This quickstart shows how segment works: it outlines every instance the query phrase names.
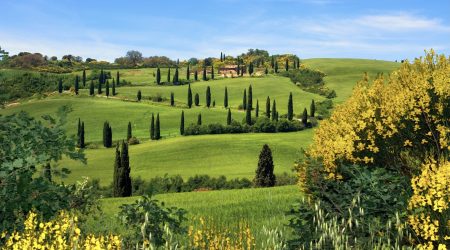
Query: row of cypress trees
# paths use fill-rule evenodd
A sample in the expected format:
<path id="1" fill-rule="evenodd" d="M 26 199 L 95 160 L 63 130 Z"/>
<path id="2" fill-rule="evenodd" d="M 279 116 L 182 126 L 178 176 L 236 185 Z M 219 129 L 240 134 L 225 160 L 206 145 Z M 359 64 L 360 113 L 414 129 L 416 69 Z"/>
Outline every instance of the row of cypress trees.
<path id="1" fill-rule="evenodd" d="M 171 69 L 169 66 L 167 74 L 167 82 L 177 83 L 180 81 L 179 76 L 179 68 L 177 67 L 175 68 L 175 72 L 173 77 L 171 77 Z M 159 85 L 161 82 L 161 70 L 158 66 L 156 72 L 156 83 Z M 207 80 L 207 74 L 206 67 L 203 68 L 202 80 L 205 81 Z M 186 74 L 186 80 L 190 80 L 190 66 L 188 63 Z M 211 79 L 214 79 L 215 75 L 214 74 L 214 67 L 212 64 L 210 75 Z M 198 82 L 198 72 L 196 69 L 194 72 L 194 80 Z"/>
<path id="2" fill-rule="evenodd" d="M 150 126 L 150 139 L 153 140 L 157 140 L 161 139 L 160 128 L 160 122 L 159 113 L 157 113 L 156 120 L 155 122 L 155 118 L 153 112 L 152 115 Z"/>
<path id="3" fill-rule="evenodd" d="M 102 68 L 99 78 L 98 89 L 97 93 L 102 95 L 102 85 L 105 84 L 106 86 L 106 95 L 109 96 L 109 82 L 106 78 L 106 76 L 103 71 L 103 69 Z M 113 77 L 112 82 L 112 95 L 115 96 L 116 94 L 116 82 L 117 80 L 117 85 L 119 85 L 120 81 L 120 75 L 118 71 L 117 72 L 116 77 L 116 81 Z M 79 82 L 80 80 L 78 75 L 76 75 L 75 78 L 74 87 L 74 91 L 77 96 L 79 93 Z M 94 83 L 92 79 L 89 88 L 89 95 L 93 96 L 94 94 Z M 84 88 L 86 85 L 87 78 L 86 77 L 86 70 L 83 70 L 82 77 L 82 82 Z M 62 79 L 59 79 L 58 84 L 58 92 L 61 93 L 63 92 L 63 84 Z"/>

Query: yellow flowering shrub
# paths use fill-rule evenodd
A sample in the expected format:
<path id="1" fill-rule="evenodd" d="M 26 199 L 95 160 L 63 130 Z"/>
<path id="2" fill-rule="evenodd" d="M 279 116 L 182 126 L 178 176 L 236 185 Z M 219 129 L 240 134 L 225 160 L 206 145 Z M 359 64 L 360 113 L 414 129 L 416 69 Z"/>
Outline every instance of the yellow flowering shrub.
<path id="1" fill-rule="evenodd" d="M 423 165 L 421 174 L 412 178 L 411 183 L 413 191 L 413 195 L 409 202 L 408 208 L 412 213 L 409 217 L 409 223 L 421 242 L 418 246 L 422 249 L 434 249 L 435 245 L 439 249 L 445 249 L 445 245 L 450 246 L 450 211 L 449 207 L 450 201 L 450 162 L 444 160 L 439 163 L 432 159 L 429 163 Z"/>
<path id="2" fill-rule="evenodd" d="M 77 217 L 69 215 L 67 212 L 61 211 L 56 219 L 46 222 L 42 222 L 37 219 L 37 214 L 31 211 L 24 223 L 24 232 L 19 232 L 15 231 L 10 233 L 4 232 L 0 235 L 1 240 L 6 239 L 4 247 L 6 249 L 15 249 L 19 250 L 26 249 L 121 249 L 121 241 L 120 237 L 112 235 L 107 236 L 83 235 L 77 224 Z"/>
<path id="3" fill-rule="evenodd" d="M 237 230 L 224 229 L 216 227 L 211 219 L 205 219 L 201 216 L 199 219 L 199 225 L 195 226 L 190 226 L 188 231 L 189 241 L 189 249 L 193 249 L 204 250 L 208 249 L 213 250 L 248 250 L 255 249 L 255 239 L 247 223 L 240 223 Z"/>
<path id="4" fill-rule="evenodd" d="M 328 120 L 323 121 L 315 133 L 312 146 L 308 152 L 313 158 L 322 159 L 324 170 L 330 178 L 340 179 L 339 166 L 340 162 L 396 168 L 411 176 L 420 169 L 419 163 L 430 157 L 437 159 L 441 155 L 448 156 L 450 148 L 450 59 L 443 55 L 437 56 L 432 49 L 425 57 L 417 59 L 411 64 L 407 62 L 402 64 L 399 70 L 393 72 L 386 81 L 381 75 L 370 84 L 367 75 L 355 86 L 352 96 L 344 103 L 336 108 Z"/>

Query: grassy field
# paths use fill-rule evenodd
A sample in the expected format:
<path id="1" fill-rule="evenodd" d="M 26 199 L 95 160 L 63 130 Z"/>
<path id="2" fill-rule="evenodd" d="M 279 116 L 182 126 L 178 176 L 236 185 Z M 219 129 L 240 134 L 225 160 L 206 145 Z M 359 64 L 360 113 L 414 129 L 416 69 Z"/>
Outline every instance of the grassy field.
<path id="1" fill-rule="evenodd" d="M 139 176 L 145 179 L 166 174 L 171 175 L 180 175 L 185 178 L 199 174 L 207 174 L 211 176 L 217 176 L 224 175 L 228 178 L 246 177 L 252 180 L 256 168 L 259 153 L 264 143 L 268 143 L 272 150 L 276 175 L 285 172 L 290 173 L 294 163 L 299 157 L 299 151 L 301 147 L 305 148 L 311 143 L 312 130 L 299 131 L 301 132 L 269 134 L 261 133 L 225 135 L 210 135 L 179 137 L 158 141 L 147 141 L 141 144 L 130 146 L 129 150 L 130 156 L 131 174 L 133 178 Z M 109 185 L 112 181 L 114 158 L 114 149 L 90 149 L 85 151 L 89 163 L 85 165 L 78 162 L 64 159 L 59 165 L 70 168 L 72 172 L 64 181 L 70 183 L 80 180 L 82 176 L 100 179 L 102 185 Z"/>
<path id="2" fill-rule="evenodd" d="M 285 226 L 290 221 L 286 214 L 293 205 L 301 198 L 301 194 L 296 186 L 285 186 L 281 187 L 252 189 L 234 190 L 228 190 L 201 192 L 166 194 L 156 195 L 156 199 L 163 202 L 168 206 L 174 206 L 182 208 L 188 211 L 187 217 L 189 218 L 187 225 L 196 225 L 198 217 L 211 218 L 217 226 L 229 228 L 231 230 L 236 226 L 239 221 L 246 221 L 257 239 L 261 239 L 260 234 L 263 226 L 282 229 L 287 235 L 291 234 L 289 228 Z M 107 217 L 102 223 L 102 229 L 123 230 L 114 220 L 108 219 L 116 215 L 119 211 L 119 205 L 133 202 L 139 197 L 129 197 L 127 198 L 114 198 L 102 199 L 101 204 L 104 212 Z M 94 228 L 100 222 L 90 221 L 90 227 Z"/>
<path id="3" fill-rule="evenodd" d="M 360 59 L 343 59 L 322 58 L 308 59 L 301 61 L 309 67 L 320 70 L 327 74 L 325 78 L 326 86 L 337 91 L 337 98 L 333 99 L 333 102 L 340 103 L 346 100 L 351 94 L 353 88 L 358 81 L 362 79 L 364 72 L 368 73 L 370 78 L 374 79 L 378 73 L 383 73 L 387 77 L 390 72 L 400 67 L 400 63 L 387 61 Z"/>

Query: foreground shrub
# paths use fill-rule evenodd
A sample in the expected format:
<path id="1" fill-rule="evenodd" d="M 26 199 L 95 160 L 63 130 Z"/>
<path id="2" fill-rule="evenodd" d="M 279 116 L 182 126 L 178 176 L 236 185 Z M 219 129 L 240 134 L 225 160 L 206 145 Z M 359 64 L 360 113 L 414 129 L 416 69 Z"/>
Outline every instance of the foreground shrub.
<path id="1" fill-rule="evenodd" d="M 62 211 L 56 218 L 47 222 L 40 220 L 35 212 L 30 212 L 23 224 L 24 229 L 23 232 L 17 231 L 7 232 L 3 232 L 0 237 L 0 242 L 5 239 L 5 247 L 8 249 L 121 249 L 121 240 L 120 236 L 112 235 L 105 236 L 101 235 L 83 235 L 78 225 L 78 221 L 76 216 L 73 216 L 66 212 Z"/>

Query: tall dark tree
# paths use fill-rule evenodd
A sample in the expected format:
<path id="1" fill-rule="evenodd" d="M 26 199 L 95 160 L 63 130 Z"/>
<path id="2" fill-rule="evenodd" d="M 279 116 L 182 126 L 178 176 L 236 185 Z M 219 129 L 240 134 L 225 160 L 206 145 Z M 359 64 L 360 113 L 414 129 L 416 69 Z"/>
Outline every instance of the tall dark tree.
<path id="1" fill-rule="evenodd" d="M 173 79 L 173 83 L 178 83 L 179 81 L 178 77 L 179 79 L 179 74 L 178 67 L 176 67 L 175 72 Z"/>
<path id="2" fill-rule="evenodd" d="M 172 93 L 171 91 L 170 98 L 170 104 L 171 106 L 175 106 L 174 95 L 173 91 Z"/>
<path id="3" fill-rule="evenodd" d="M 201 113 L 198 114 L 197 125 L 202 125 L 202 118 Z"/>
<path id="4" fill-rule="evenodd" d="M 161 81 L 161 72 L 159 67 L 157 68 L 156 79 L 156 83 L 159 85 Z"/>
<path id="5" fill-rule="evenodd" d="M 198 81 L 198 72 L 199 71 L 195 70 L 194 75 L 194 80 L 197 81 Z"/>
<path id="6" fill-rule="evenodd" d="M 297 58 L 297 66 L 296 64 L 298 70 L 300 67 L 300 60 L 301 59 Z"/>
<path id="7" fill-rule="evenodd" d="M 102 85 L 101 80 L 99 80 L 98 87 L 98 91 L 97 92 L 98 94 L 102 94 Z"/>
<path id="8" fill-rule="evenodd" d="M 116 83 L 118 87 L 120 84 L 120 74 L 118 70 L 116 73 Z"/>
<path id="9" fill-rule="evenodd" d="M 187 99 L 188 107 L 191 108 L 192 106 L 192 92 L 191 87 L 189 82 L 188 89 L 188 99 L 187 97 L 188 101 Z"/>
<path id="10" fill-rule="evenodd" d="M 250 85 L 248 89 L 248 102 L 247 109 L 248 109 L 252 110 L 253 108 L 252 90 L 252 86 Z"/>
<path id="11" fill-rule="evenodd" d="M 112 80 L 112 95 L 115 96 L 116 94 L 116 84 L 114 78 Z"/>
<path id="12" fill-rule="evenodd" d="M 255 113 L 255 116 L 258 117 L 259 117 L 259 102 L 257 98 Z"/>
<path id="13" fill-rule="evenodd" d="M 241 75 L 240 74 L 241 68 L 239 60 L 238 59 L 237 70 L 237 76 Z"/>
<path id="14" fill-rule="evenodd" d="M 168 69 L 167 80 L 167 82 L 170 83 L 171 81 L 171 77 L 170 66 Z"/>
<path id="15" fill-rule="evenodd" d="M 157 140 L 161 139 L 160 128 L 160 122 L 159 113 L 158 113 L 156 118 L 155 127 L 155 139 Z"/>
<path id="16" fill-rule="evenodd" d="M 293 118 L 293 106 L 292 91 L 289 96 L 288 105 L 288 109 L 287 118 L 288 120 L 292 120 Z"/>
<path id="17" fill-rule="evenodd" d="M 265 114 L 266 112 L 266 117 L 269 118 L 270 118 L 271 115 L 270 111 L 271 113 L 270 107 L 271 105 L 270 101 L 270 97 L 268 96 L 266 100 L 266 110 Z"/>
<path id="18" fill-rule="evenodd" d="M 248 125 L 252 125 L 251 122 L 251 109 L 247 107 L 246 112 L 246 124 Z"/>
<path id="19" fill-rule="evenodd" d="M 231 115 L 231 111 L 229 107 L 228 109 L 227 120 L 227 125 L 231 125 L 232 119 Z"/>
<path id="20" fill-rule="evenodd" d="M 105 92 L 106 96 L 109 97 L 109 81 L 108 80 L 106 81 Z"/>
<path id="21" fill-rule="evenodd" d="M 141 101 L 142 95 L 141 90 L 138 90 L 137 95 L 137 100 L 140 101 Z"/>
<path id="22" fill-rule="evenodd" d="M 275 58 L 272 54 L 271 59 L 271 68 L 274 69 L 275 65 Z"/>
<path id="23" fill-rule="evenodd" d="M 113 196 L 116 197 L 120 197 L 120 192 L 119 179 L 121 168 L 121 160 L 120 156 L 119 143 L 117 143 L 115 154 L 114 170 L 113 175 Z"/>
<path id="24" fill-rule="evenodd" d="M 275 65 L 274 70 L 275 73 L 278 73 L 278 63 L 279 62 L 275 61 Z"/>
<path id="25" fill-rule="evenodd" d="M 211 78 L 213 81 L 214 77 L 214 67 L 215 66 L 211 65 Z"/>
<path id="26" fill-rule="evenodd" d="M 243 77 L 244 72 L 244 68 L 246 67 L 242 66 L 241 69 L 240 76 Z"/>
<path id="27" fill-rule="evenodd" d="M 188 80 L 190 80 L 190 65 L 189 64 L 187 65 L 186 78 Z"/>
<path id="28" fill-rule="evenodd" d="M 94 83 L 92 79 L 91 81 L 89 91 L 90 96 L 93 96 L 94 94 Z"/>
<path id="29" fill-rule="evenodd" d="M 153 140 L 155 139 L 155 120 L 153 112 L 152 114 L 150 126 L 150 139 Z"/>
<path id="30" fill-rule="evenodd" d="M 78 74 L 75 78 L 75 84 L 74 88 L 75 90 L 75 94 L 78 95 L 79 91 L 79 77 Z"/>
<path id="31" fill-rule="evenodd" d="M 58 92 L 61 93 L 63 92 L 63 86 L 62 79 L 59 79 L 58 84 Z"/>
<path id="32" fill-rule="evenodd" d="M 77 145 L 78 147 L 80 146 L 80 142 L 81 126 L 81 120 L 80 117 L 78 121 L 77 132 Z"/>
<path id="33" fill-rule="evenodd" d="M 107 121 L 104 123 L 103 134 L 103 141 L 104 147 L 108 148 L 112 146 L 112 129 L 108 122 Z"/>
<path id="34" fill-rule="evenodd" d="M 206 106 L 209 108 L 211 104 L 211 93 L 210 88 L 211 87 L 207 86 L 206 93 Z"/>
<path id="35" fill-rule="evenodd" d="M 227 108 L 228 106 L 228 94 L 227 87 L 225 87 L 224 102 L 224 107 Z"/>
<path id="36" fill-rule="evenodd" d="M 129 141 L 132 137 L 132 129 L 131 122 L 128 123 L 127 132 L 127 141 Z"/>
<path id="37" fill-rule="evenodd" d="M 307 125 L 307 121 L 308 117 L 307 109 L 305 107 L 303 113 L 302 117 L 302 121 L 306 128 Z"/>
<path id="38" fill-rule="evenodd" d="M 131 183 L 129 158 L 128 149 L 128 145 L 127 143 L 122 141 L 121 154 L 120 161 L 121 159 L 121 171 L 119 171 L 120 175 L 119 176 L 120 197 L 127 197 L 131 196 L 132 192 L 132 187 Z"/>
<path id="39" fill-rule="evenodd" d="M 194 102 L 195 106 L 199 106 L 199 95 L 197 92 L 195 95 Z"/>
<path id="40" fill-rule="evenodd" d="M 222 58 L 223 55 L 221 51 L 220 57 L 220 61 L 223 62 L 223 56 Z"/>
<path id="41" fill-rule="evenodd" d="M 274 186 L 276 182 L 276 178 L 274 174 L 274 166 L 273 161 L 272 154 L 271 150 L 267 144 L 265 144 L 260 152 L 258 164 L 254 181 L 255 186 L 260 187 L 272 187 Z"/>
<path id="42" fill-rule="evenodd" d="M 206 71 L 206 67 L 203 68 L 203 73 L 202 80 L 205 81 L 207 80 Z"/>
<path id="43" fill-rule="evenodd" d="M 215 107 L 215 100 L 213 100 L 212 105 L 212 107 Z"/>
<path id="44" fill-rule="evenodd" d="M 288 71 L 289 69 L 289 62 L 288 58 L 286 58 L 285 65 L 285 70 Z"/>
<path id="45" fill-rule="evenodd" d="M 243 100 L 243 104 L 242 102 L 243 108 L 245 111 L 247 108 L 247 98 L 246 89 L 244 89 Z"/>
<path id="46" fill-rule="evenodd" d="M 276 108 L 276 100 L 273 100 L 272 111 L 272 120 L 276 120 L 277 119 L 276 116 L 277 111 Z"/>
<path id="47" fill-rule="evenodd" d="M 87 81 L 86 76 L 86 71 L 87 70 L 83 69 L 82 78 L 83 87 L 87 86 L 86 85 L 86 79 Z"/>
<path id="48" fill-rule="evenodd" d="M 267 66 L 265 69 L 265 75 L 268 75 L 269 72 Z"/>
<path id="49" fill-rule="evenodd" d="M 316 111 L 315 104 L 314 99 L 313 99 L 310 106 L 310 115 L 311 117 L 315 117 L 315 109 Z"/>
<path id="50" fill-rule="evenodd" d="M 101 69 L 100 76 L 99 75 L 99 80 L 100 84 L 104 84 L 106 79 L 105 74 L 103 70 L 104 69 Z"/>
<path id="51" fill-rule="evenodd" d="M 183 110 L 181 114 L 180 129 L 180 134 L 183 135 L 184 135 L 185 126 L 183 125 L 185 125 L 184 122 L 185 124 L 184 119 L 184 112 Z"/>
<path id="52" fill-rule="evenodd" d="M 254 72 L 253 66 L 253 62 L 250 62 L 248 69 L 249 76 L 250 74 L 251 76 Z"/>

